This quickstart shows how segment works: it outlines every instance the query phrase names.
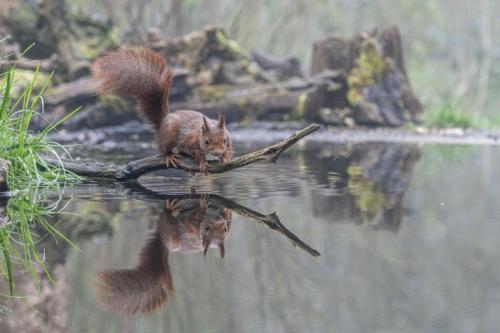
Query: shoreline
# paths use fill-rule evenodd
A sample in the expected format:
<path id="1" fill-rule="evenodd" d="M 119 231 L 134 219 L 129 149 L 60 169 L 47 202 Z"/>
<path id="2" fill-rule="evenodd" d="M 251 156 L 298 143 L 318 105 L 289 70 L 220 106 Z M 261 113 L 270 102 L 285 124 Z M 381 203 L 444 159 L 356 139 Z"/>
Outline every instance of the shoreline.
<path id="1" fill-rule="evenodd" d="M 468 145 L 500 145 L 500 130 L 468 129 L 451 128 L 447 129 L 432 129 L 420 127 L 413 129 L 389 128 L 357 128 L 353 129 L 323 126 L 320 130 L 304 139 L 304 142 L 349 143 L 379 142 L 384 143 L 421 144 Z M 132 140 L 142 137 L 152 136 L 152 131 L 144 124 L 138 121 L 132 121 L 121 125 L 77 131 L 61 131 L 50 136 L 52 140 L 65 144 L 76 143 L 97 144 L 108 141 L 122 140 L 128 137 Z M 308 123 L 298 122 L 255 122 L 250 125 L 232 124 L 228 126 L 233 142 L 270 142 L 284 139 L 294 132 L 308 125 Z"/>

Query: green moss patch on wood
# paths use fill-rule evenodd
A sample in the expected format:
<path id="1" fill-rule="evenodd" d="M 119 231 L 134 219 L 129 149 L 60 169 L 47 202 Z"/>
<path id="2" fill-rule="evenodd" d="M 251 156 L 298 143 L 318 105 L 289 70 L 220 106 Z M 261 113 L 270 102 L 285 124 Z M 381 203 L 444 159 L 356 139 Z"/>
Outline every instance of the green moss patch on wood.
<path id="1" fill-rule="evenodd" d="M 356 105 L 364 100 L 362 89 L 363 87 L 376 84 L 383 76 L 386 72 L 388 68 L 388 64 L 386 60 L 378 49 L 378 46 L 373 39 L 367 39 L 361 44 L 361 48 L 359 56 L 355 61 L 355 65 L 349 74 L 347 79 L 349 90 L 348 88 L 347 99 L 351 105 Z"/>
<path id="2" fill-rule="evenodd" d="M 305 118 L 305 114 L 309 99 L 309 95 L 308 92 L 305 92 L 300 95 L 296 106 L 292 113 L 295 119 L 303 119 Z"/>
<path id="3" fill-rule="evenodd" d="M 11 88 L 11 94 L 14 96 L 19 96 L 25 89 L 29 87 L 36 93 L 42 90 L 45 86 L 50 87 L 51 85 L 50 74 L 28 70 L 20 69 L 16 69 L 13 84 Z M 0 76 L 0 87 L 5 84 L 6 76 Z"/>
<path id="4" fill-rule="evenodd" d="M 214 102 L 222 100 L 226 95 L 228 87 L 223 85 L 203 85 L 198 87 L 194 91 L 194 95 L 202 102 Z"/>
<path id="5" fill-rule="evenodd" d="M 384 208 L 388 200 L 384 192 L 378 189 L 376 183 L 365 179 L 364 175 L 364 171 L 360 166 L 352 165 L 348 167 L 347 172 L 349 176 L 348 184 L 348 188 L 351 194 L 353 194 L 356 198 L 355 203 L 360 212 L 363 223 L 372 223 Z"/>

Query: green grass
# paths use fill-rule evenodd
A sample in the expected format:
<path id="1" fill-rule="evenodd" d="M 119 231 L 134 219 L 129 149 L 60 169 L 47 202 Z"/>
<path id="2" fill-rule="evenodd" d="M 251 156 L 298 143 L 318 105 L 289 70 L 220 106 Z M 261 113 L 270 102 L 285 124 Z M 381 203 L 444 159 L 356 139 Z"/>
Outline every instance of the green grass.
<path id="1" fill-rule="evenodd" d="M 48 189 L 57 191 L 68 181 L 79 181 L 79 176 L 65 170 L 62 162 L 54 165 L 46 163 L 43 156 L 51 155 L 60 161 L 64 158 L 71 158 L 63 146 L 48 139 L 48 134 L 53 131 L 62 123 L 74 115 L 78 110 L 72 112 L 60 120 L 48 126 L 44 130 L 35 133 L 29 129 L 34 117 L 43 117 L 44 105 L 42 96 L 52 75 L 39 83 L 41 75 L 38 67 L 33 73 L 31 81 L 19 83 L 17 79 L 15 66 L 10 66 L 5 73 L 0 73 L 0 158 L 11 161 L 11 167 L 8 172 L 7 179 L 11 192 L 5 197 L 0 199 L 0 206 L 4 211 L 0 217 L 8 217 L 0 225 L 0 275 L 7 281 L 8 291 L 0 291 L 2 295 L 15 295 L 14 275 L 19 268 L 30 274 L 37 285 L 39 285 L 38 271 L 44 270 L 47 277 L 51 279 L 44 265 L 44 255 L 37 246 L 42 237 L 50 235 L 71 244 L 70 240 L 63 235 L 48 221 L 48 217 L 58 211 L 59 200 L 47 200 Z M 37 235 L 36 231 L 43 233 Z"/>
<path id="2" fill-rule="evenodd" d="M 45 258 L 45 254 L 38 249 L 37 244 L 45 237 L 50 236 L 63 241 L 76 248 L 76 246 L 51 223 L 47 220 L 55 214 L 60 212 L 60 199 L 54 200 L 47 199 L 47 191 L 45 187 L 32 187 L 28 190 L 18 191 L 17 194 L 9 198 L 5 207 L 5 215 L 9 220 L 7 223 L 0 225 L 0 274 L 7 282 L 9 290 L 8 295 L 15 295 L 14 271 L 19 270 L 23 270 L 31 275 L 32 279 L 37 287 L 39 286 L 39 279 L 38 272 L 42 269 L 47 277 L 52 281 L 51 276 L 44 264 Z M 3 295 L 8 294 L 4 291 L 0 291 Z"/>
<path id="3" fill-rule="evenodd" d="M 463 111 L 464 107 L 460 105 L 460 103 L 445 102 L 442 106 L 434 110 L 429 110 L 426 114 L 424 120 L 424 125 L 428 127 L 445 128 L 462 128 L 466 129 L 470 128 L 483 129 L 500 129 L 500 116 L 493 115 L 487 116 L 478 115 L 470 111 Z"/>
<path id="4" fill-rule="evenodd" d="M 471 113 L 467 112 L 460 111 L 453 103 L 448 102 L 435 111 L 430 111 L 425 122 L 428 126 L 442 128 L 476 128 L 481 127 L 483 121 Z"/>
<path id="5" fill-rule="evenodd" d="M 53 184 L 67 180 L 77 180 L 77 176 L 66 171 L 61 163 L 57 165 L 48 164 L 43 160 L 43 155 L 53 155 L 58 159 L 70 157 L 64 147 L 47 139 L 47 135 L 54 130 L 62 123 L 73 116 L 79 109 L 72 112 L 60 120 L 46 127 L 43 131 L 36 133 L 30 132 L 30 124 L 35 117 L 43 117 L 43 99 L 42 95 L 49 82 L 51 76 L 42 84 L 40 89 L 35 93 L 34 88 L 37 83 L 39 69 L 35 71 L 32 80 L 21 92 L 17 97 L 12 95 L 16 82 L 15 67 L 11 66 L 6 73 L 0 74 L 0 156 L 10 161 L 12 165 L 8 174 L 8 182 L 11 189 L 24 188 L 30 184 Z"/>

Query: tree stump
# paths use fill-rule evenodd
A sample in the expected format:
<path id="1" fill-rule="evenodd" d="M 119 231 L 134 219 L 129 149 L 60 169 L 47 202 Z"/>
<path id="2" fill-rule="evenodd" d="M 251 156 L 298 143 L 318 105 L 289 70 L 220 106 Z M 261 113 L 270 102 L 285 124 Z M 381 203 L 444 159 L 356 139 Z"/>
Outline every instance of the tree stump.
<path id="1" fill-rule="evenodd" d="M 409 121 L 418 122 L 422 111 L 422 107 L 412 90 L 406 72 L 403 56 L 400 33 L 397 26 L 383 31 L 374 30 L 370 33 L 362 33 L 357 35 L 352 39 L 347 39 L 334 35 L 315 43 L 313 48 L 312 65 L 311 70 L 313 74 L 326 70 L 343 71 L 347 76 L 347 99 L 349 106 L 352 110 L 352 117 L 357 124 L 372 126 L 400 126 Z"/>

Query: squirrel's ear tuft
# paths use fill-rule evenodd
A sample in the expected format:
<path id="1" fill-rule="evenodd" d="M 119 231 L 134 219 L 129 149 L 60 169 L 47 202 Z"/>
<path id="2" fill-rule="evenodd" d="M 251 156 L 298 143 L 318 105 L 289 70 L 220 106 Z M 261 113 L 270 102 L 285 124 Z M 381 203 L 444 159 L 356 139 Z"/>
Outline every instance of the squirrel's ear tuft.
<path id="1" fill-rule="evenodd" d="M 204 116 L 203 115 L 203 120 L 202 129 L 203 133 L 207 133 L 210 132 L 210 128 L 208 124 L 207 118 Z"/>
<path id="2" fill-rule="evenodd" d="M 218 124 L 219 128 L 223 129 L 225 126 L 225 116 L 223 112 L 221 110 L 219 113 Z"/>

